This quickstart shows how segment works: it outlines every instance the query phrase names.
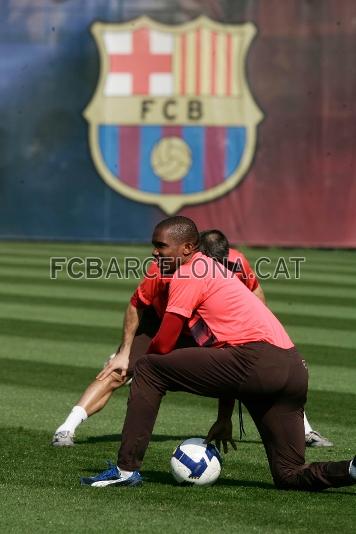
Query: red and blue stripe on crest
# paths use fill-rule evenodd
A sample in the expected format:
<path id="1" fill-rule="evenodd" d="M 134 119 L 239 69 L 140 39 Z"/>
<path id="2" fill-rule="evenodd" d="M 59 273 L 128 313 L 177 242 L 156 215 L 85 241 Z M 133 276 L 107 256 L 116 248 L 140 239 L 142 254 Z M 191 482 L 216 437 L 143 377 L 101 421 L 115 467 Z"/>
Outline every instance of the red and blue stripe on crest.
<path id="1" fill-rule="evenodd" d="M 214 126 L 210 127 L 192 126 L 128 126 L 100 125 L 99 130 L 99 141 L 101 153 L 104 161 L 111 173 L 122 182 L 133 188 L 147 193 L 164 194 L 186 194 L 202 192 L 222 183 L 233 173 L 240 164 L 246 145 L 246 127 L 232 127 Z M 192 165 L 187 175 L 180 180 L 175 182 L 164 181 L 154 173 L 151 163 L 151 154 L 154 147 L 163 137 L 180 137 L 189 145 L 192 155 Z"/>

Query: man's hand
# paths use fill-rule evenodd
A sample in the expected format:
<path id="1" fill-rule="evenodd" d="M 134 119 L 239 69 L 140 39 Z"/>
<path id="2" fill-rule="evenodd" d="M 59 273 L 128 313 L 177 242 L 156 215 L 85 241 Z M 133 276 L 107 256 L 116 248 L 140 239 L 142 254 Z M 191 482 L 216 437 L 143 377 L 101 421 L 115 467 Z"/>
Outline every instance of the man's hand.
<path id="1" fill-rule="evenodd" d="M 232 424 L 231 419 L 218 419 L 212 426 L 208 433 L 207 437 L 205 441 L 208 443 L 215 440 L 215 444 L 220 452 L 221 444 L 222 441 L 224 453 L 228 453 L 228 442 L 234 450 L 237 450 L 236 444 L 232 437 Z"/>
<path id="2" fill-rule="evenodd" d="M 110 355 L 104 363 L 103 365 L 103 369 L 105 368 L 116 355 L 116 353 L 114 353 Z"/>
<path id="3" fill-rule="evenodd" d="M 114 357 L 110 358 L 103 370 L 96 376 L 96 379 L 103 380 L 107 378 L 112 372 L 116 371 L 120 371 L 120 375 L 122 379 L 126 378 L 128 368 L 129 360 L 129 352 L 124 350 L 120 350 Z"/>

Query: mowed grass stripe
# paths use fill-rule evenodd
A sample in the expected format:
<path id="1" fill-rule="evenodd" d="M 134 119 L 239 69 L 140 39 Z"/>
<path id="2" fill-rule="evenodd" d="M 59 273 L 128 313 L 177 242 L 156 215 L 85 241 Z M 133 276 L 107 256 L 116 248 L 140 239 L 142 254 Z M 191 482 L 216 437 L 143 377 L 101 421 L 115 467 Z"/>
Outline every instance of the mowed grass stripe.
<path id="1" fill-rule="evenodd" d="M 267 305 L 273 309 L 273 303 L 276 302 L 285 303 L 286 306 L 291 306 L 299 304 L 302 305 L 313 305 L 317 302 L 321 306 L 326 308 L 339 306 L 348 309 L 354 309 L 356 304 L 356 300 L 354 297 L 340 296 L 331 296 L 325 293 L 321 295 L 298 293 L 288 294 L 289 293 L 284 294 L 279 292 L 269 290 L 266 294 L 267 300 Z"/>
<path id="2" fill-rule="evenodd" d="M 323 365 L 324 366 L 332 366 L 336 365 L 340 367 L 352 368 L 356 368 L 355 348 L 345 348 L 314 344 L 313 345 L 301 342 L 297 344 L 298 352 L 306 359 L 307 363 Z"/>
<path id="3" fill-rule="evenodd" d="M 325 292 L 329 289 L 334 290 L 340 289 L 341 290 L 349 290 L 350 294 L 356 295 L 356 284 L 351 276 L 349 280 L 330 282 L 326 280 L 324 281 L 322 277 L 314 280 L 309 280 L 304 277 L 300 279 L 284 279 L 286 278 L 270 279 L 261 281 L 261 287 L 274 289 L 275 286 L 286 291 L 292 291 L 296 290 L 303 293 L 310 289 L 312 291 L 315 289 L 323 288 Z"/>
<path id="4" fill-rule="evenodd" d="M 286 278 L 283 274 L 274 278 L 265 279 L 260 280 L 261 285 L 264 285 L 266 283 L 278 283 L 307 284 L 326 285 L 324 286 L 333 285 L 331 286 L 339 285 L 342 287 L 350 286 L 355 288 L 356 286 L 355 280 L 356 272 L 348 274 L 342 273 L 342 275 L 338 274 L 306 272 L 302 272 L 300 278 L 294 278 L 294 272 L 290 270 L 290 279 Z M 263 273 L 264 277 L 266 275 Z M 270 272 L 273 274 L 273 271 Z"/>
<path id="5" fill-rule="evenodd" d="M 87 298 L 67 296 L 26 295 L 17 293 L 10 293 L 0 292 L 0 301 L 2 305 L 7 304 L 22 304 L 26 306 L 65 307 L 72 309 L 88 308 L 106 311 L 116 311 L 129 302 L 132 291 L 133 290 L 129 289 L 125 291 L 119 292 L 111 299 L 103 299 L 99 297 L 91 298 L 91 292 L 88 292 Z M 334 305 L 333 300 L 329 299 L 324 305 L 315 304 L 315 299 L 310 302 L 304 302 L 300 303 L 292 302 L 285 302 L 277 300 L 269 299 L 268 304 L 271 309 L 275 314 L 290 313 L 294 315 L 313 316 L 328 318 L 332 319 L 335 318 L 356 319 L 356 308 L 349 306 Z M 74 294 L 71 291 L 70 295 Z"/>
<path id="6" fill-rule="evenodd" d="M 1 249 L 0 253 L 0 257 L 15 258 L 39 259 L 42 258 L 60 256 L 68 256 L 72 257 L 77 256 L 99 256 L 103 255 L 108 257 L 121 255 L 122 256 L 133 256 L 137 255 L 142 256 L 150 256 L 152 252 L 152 247 L 146 246 L 133 247 L 129 245 L 107 248 L 101 246 L 90 248 L 81 244 L 75 247 L 66 246 L 60 247 L 50 247 L 42 248 L 38 250 L 34 249 L 24 249 L 17 251 L 13 251 L 10 249 Z"/>
<path id="7" fill-rule="evenodd" d="M 305 273 L 319 273 L 324 274 L 324 273 L 340 275 L 347 274 L 356 274 L 356 267 L 354 264 L 346 265 L 333 266 L 329 265 L 316 264 L 313 262 L 307 262 L 302 264 L 301 269 L 301 273 L 302 277 Z"/>
<path id="8" fill-rule="evenodd" d="M 256 258 L 265 256 L 277 259 L 280 257 L 299 257 L 314 261 L 325 262 L 327 261 L 331 264 L 347 262 L 351 262 L 355 260 L 356 255 L 356 251 L 350 250 L 351 251 L 336 249 L 327 250 L 308 248 L 286 248 L 280 247 L 276 248 L 262 247 L 254 247 L 242 246 L 231 244 L 232 248 L 236 248 L 242 252 L 247 256 L 255 257 Z"/>
<path id="9" fill-rule="evenodd" d="M 23 360 L 0 358 L 0 364 L 2 371 L 0 378 L 2 384 L 23 386 L 24 387 L 53 389 L 57 391 L 76 391 L 81 388 L 83 388 L 96 378 L 97 367 L 80 367 L 72 365 L 65 365 L 62 363 L 49 363 L 37 361 L 25 361 Z"/>
<path id="10" fill-rule="evenodd" d="M 84 367 L 91 366 L 97 368 L 101 368 L 107 359 L 117 348 L 121 339 L 121 328 L 117 328 L 115 340 L 111 339 L 103 339 L 97 343 L 92 343 L 91 339 L 84 339 L 79 342 L 73 343 L 73 341 L 65 336 L 61 339 L 49 339 L 33 337 L 25 337 L 1 334 L 0 357 L 8 359 L 15 359 L 23 361 L 39 361 L 47 363 L 52 362 L 65 365 L 72 365 L 76 367 Z"/>
<path id="11" fill-rule="evenodd" d="M 97 328 L 103 326 L 111 327 L 116 329 L 122 325 L 124 313 L 126 308 L 125 304 L 119 304 L 115 310 L 97 310 L 88 306 L 77 311 L 64 307 L 48 307 L 41 305 L 34 305 L 28 306 L 21 304 L 15 303 L 0 307 L 0 318 L 11 320 L 27 320 L 29 317 L 33 320 L 55 323 L 68 324 L 71 320 L 78 326 L 82 325 Z"/>
<path id="12" fill-rule="evenodd" d="M 353 298 L 356 304 L 356 289 L 355 284 L 349 283 L 333 285 L 325 284 L 321 282 L 295 281 L 288 280 L 280 281 L 272 280 L 274 281 L 263 281 L 263 287 L 267 295 L 286 294 L 292 295 L 311 294 L 316 296 L 323 295 L 340 296 L 349 298 Z M 65 278 L 59 278 L 55 280 L 41 276 L 28 276 L 26 274 L 22 276 L 10 275 L 2 275 L 0 279 L 1 283 L 24 285 L 28 284 L 44 286 L 57 287 L 75 286 L 89 288 L 95 288 L 100 287 L 104 289 L 109 289 L 120 287 L 127 285 L 138 284 L 141 278 L 119 279 L 111 277 L 108 279 L 103 278 L 97 279 L 80 279 L 76 280 Z"/>
<path id="13" fill-rule="evenodd" d="M 27 295 L 16 293 L 0 293 L 0 301 L 4 304 L 30 306 L 59 307 L 75 309 L 88 308 L 99 311 L 117 311 L 127 304 L 131 295 L 131 290 L 118 293 L 112 300 L 108 300 L 97 298 L 90 298 L 90 292 L 88 292 L 88 298 L 35 295 Z M 328 301 L 328 306 L 309 303 L 301 303 L 277 301 L 270 298 L 268 304 L 272 311 L 281 318 L 285 313 L 288 322 L 288 315 L 306 317 L 307 322 L 309 317 L 315 317 L 333 320 L 335 319 L 356 320 L 356 308 L 352 307 L 333 305 L 332 300 Z"/>
<path id="14" fill-rule="evenodd" d="M 298 314 L 283 312 L 277 314 L 278 317 L 282 324 L 288 327 L 291 326 L 305 326 L 309 328 L 314 328 L 322 329 L 322 328 L 335 330 L 336 331 L 356 331 L 356 319 L 349 318 L 329 317 L 325 317 L 308 314 Z"/>
<path id="15" fill-rule="evenodd" d="M 22 292 L 20 295 L 18 284 L 1 283 L 0 278 L 0 291 L 1 295 L 8 295 L 10 300 L 14 299 L 19 295 L 38 297 L 39 295 L 44 297 L 71 298 L 73 297 L 89 301 L 97 300 L 107 302 L 122 301 L 127 299 L 127 303 L 137 284 L 136 280 L 124 287 L 121 286 L 119 280 L 117 288 L 113 291 L 102 291 L 100 284 L 97 288 L 91 287 L 88 289 L 78 284 L 68 285 L 68 287 L 53 285 L 44 285 L 40 287 L 31 283 L 25 284 L 20 284 Z M 305 305 L 318 303 L 322 306 L 329 307 L 338 306 L 355 309 L 356 301 L 355 297 L 348 297 L 346 291 L 346 296 L 339 296 L 337 290 L 334 296 L 330 296 L 328 290 L 327 294 L 317 289 L 314 294 L 293 292 L 293 294 L 268 290 L 266 292 L 267 300 L 267 304 L 273 308 L 272 304 L 276 301 L 284 303 L 288 305 L 298 304 Z"/>
<path id="16" fill-rule="evenodd" d="M 44 243 L 46 242 L 28 244 L 29 242 L 13 244 L 16 246 L 9 246 L 9 242 L 3 243 L 0 240 L 0 246 L 1 254 L 16 255 L 25 255 L 40 256 L 44 254 L 60 252 L 60 254 L 64 254 L 66 250 L 71 254 L 78 252 L 86 252 L 89 254 L 101 252 L 105 254 L 110 254 L 113 252 L 125 253 L 133 250 L 141 252 L 152 251 L 152 245 L 147 244 L 145 245 L 105 243 L 94 245 L 82 242 L 72 243 L 59 242 L 55 243 Z"/>
<path id="17" fill-rule="evenodd" d="M 338 305 L 332 305 L 330 302 L 327 306 L 309 302 L 309 303 L 284 302 L 279 300 L 269 299 L 268 305 L 275 314 L 289 313 L 296 315 L 314 316 L 333 319 L 335 318 L 356 319 L 356 308 Z M 0 299 L 1 301 L 1 294 Z"/>
<path id="18" fill-rule="evenodd" d="M 101 344 L 104 342 L 114 344 L 118 342 L 118 333 L 115 328 L 106 326 L 98 326 L 94 328 L 90 325 L 44 321 L 37 320 L 13 319 L 0 318 L 0 330 L 3 335 L 24 338 L 34 338 L 38 341 L 44 339 L 58 341 L 66 340 L 72 343 L 79 343 L 83 342 L 97 344 Z M 120 319 L 118 315 L 118 323 Z"/>
<path id="19" fill-rule="evenodd" d="M 94 305 L 93 309 L 89 304 L 85 307 L 81 306 L 81 311 L 76 313 L 69 308 L 65 307 L 46 306 L 42 303 L 35 304 L 34 302 L 26 304 L 15 302 L 0 306 L 0 317 L 11 319 L 26 319 L 31 316 L 31 320 L 39 320 L 66 323 L 70 317 L 76 324 L 98 326 L 113 326 L 117 325 L 117 321 L 122 319 L 126 306 L 124 302 L 116 304 L 114 309 L 105 310 L 102 308 L 98 311 Z M 281 322 L 288 328 L 291 326 L 303 326 L 329 329 L 331 328 L 336 331 L 356 331 L 356 319 L 341 317 L 324 317 L 307 313 L 297 314 L 290 312 L 282 312 L 276 314 Z"/>
<path id="20" fill-rule="evenodd" d="M 124 288 L 118 285 L 117 289 L 114 290 L 110 288 L 110 291 L 103 291 L 100 286 L 96 288 L 91 288 L 90 291 L 85 287 L 78 285 L 79 284 L 67 287 L 46 285 L 42 286 L 31 284 L 20 285 L 23 294 L 29 296 L 50 296 L 64 298 L 78 297 L 78 298 L 90 300 L 97 299 L 111 302 L 116 300 L 120 302 L 122 298 L 128 302 L 137 284 L 133 283 Z M 9 285 L 0 282 L 0 292 L 16 298 L 19 293 L 19 286 L 15 283 Z"/>
<path id="21" fill-rule="evenodd" d="M 318 390 L 310 388 L 308 391 L 308 398 L 306 406 L 306 412 L 315 428 L 319 428 L 319 422 L 324 421 L 330 429 L 343 425 L 344 433 L 337 432 L 336 438 L 334 441 L 336 445 L 345 446 L 345 441 L 348 427 L 354 429 L 355 425 L 355 419 L 354 410 L 349 408 L 355 405 L 356 399 L 354 393 L 337 392 L 332 388 L 329 390 Z M 356 452 L 356 447 L 351 441 L 349 445 L 354 446 L 349 456 L 353 456 Z"/>
<path id="22" fill-rule="evenodd" d="M 309 386 L 311 390 L 340 392 L 353 394 L 356 395 L 356 390 L 355 386 L 356 380 L 356 368 L 349 368 L 341 367 L 337 365 L 331 366 L 318 365 L 313 363 L 309 367 Z"/>
<path id="23" fill-rule="evenodd" d="M 295 344 L 305 344 L 339 348 L 355 349 L 356 345 L 356 332 L 348 330 L 348 331 L 337 330 L 330 328 L 321 328 L 305 326 L 284 325 L 287 329 L 288 333 Z"/>
<path id="24" fill-rule="evenodd" d="M 58 287 L 64 287 L 69 285 L 80 288 L 83 287 L 90 289 L 101 287 L 115 287 L 115 288 L 135 285 L 136 286 L 140 283 L 144 275 L 142 270 L 135 272 L 125 270 L 121 265 L 117 274 L 116 271 L 110 273 L 105 266 L 98 277 L 92 278 L 86 278 L 84 270 L 80 269 L 76 270 L 79 274 L 80 278 L 72 278 L 61 272 L 55 279 L 50 279 L 50 271 L 44 268 L 41 274 L 38 269 L 33 271 L 25 269 L 16 273 L 13 269 L 12 273 L 6 273 L 0 269 L 0 284 L 13 285 L 30 285 Z M 281 294 L 284 295 L 308 296 L 313 295 L 327 298 L 336 296 L 339 297 L 353 298 L 356 305 L 356 284 L 346 279 L 344 283 L 328 282 L 325 283 L 321 280 L 316 283 L 305 279 L 302 281 L 288 281 L 284 280 L 262 281 L 261 286 L 267 294 L 272 296 Z"/>
<path id="25" fill-rule="evenodd" d="M 76 297 L 31 295 L 4 293 L 0 293 L 0 300 L 1 304 L 20 304 L 26 306 L 42 306 L 47 308 L 51 307 L 58 308 L 58 307 L 72 309 L 88 309 L 86 308 L 94 309 L 98 311 L 115 311 L 125 308 L 129 301 L 132 292 L 129 290 L 124 292 L 120 292 L 112 299 L 108 300 L 97 298 L 91 298 L 90 291 L 87 298 Z"/>
<path id="26" fill-rule="evenodd" d="M 314 301 L 324 297 L 328 298 L 331 297 L 339 297 L 347 301 L 352 301 L 355 306 L 356 304 L 356 288 L 345 288 L 338 286 L 323 285 L 311 283 L 309 287 L 304 284 L 299 284 L 296 282 L 293 284 L 286 282 L 282 283 L 273 281 L 273 283 L 265 282 L 262 287 L 264 288 L 268 301 L 269 295 L 274 298 L 286 296 L 292 300 L 294 299 L 297 301 L 304 298 L 313 297 Z"/>
<path id="27" fill-rule="evenodd" d="M 31 285 L 44 286 L 54 288 L 62 287 L 81 288 L 89 289 L 90 288 L 99 288 L 104 291 L 108 290 L 112 291 L 114 288 L 117 292 L 124 287 L 135 285 L 139 284 L 140 278 L 120 279 L 120 280 L 111 278 L 109 279 L 102 278 L 98 279 L 79 279 L 59 278 L 55 280 L 41 276 L 23 276 L 8 275 L 0 277 L 1 283 L 20 285 Z"/>
<path id="28" fill-rule="evenodd" d="M 18 337 L 35 337 L 39 339 L 62 340 L 68 339 L 74 342 L 89 341 L 93 343 L 102 343 L 104 340 L 114 342 L 117 338 L 117 334 L 114 327 L 100 326 L 96 326 L 68 323 L 20 319 L 15 319 L 0 318 L 0 329 L 3 334 Z M 285 325 L 292 339 L 296 343 L 304 343 L 347 348 L 356 348 L 356 332 L 349 330 L 338 330 L 331 328 L 324 328 L 304 326 Z M 117 321 L 119 322 L 120 318 L 118 313 Z"/>

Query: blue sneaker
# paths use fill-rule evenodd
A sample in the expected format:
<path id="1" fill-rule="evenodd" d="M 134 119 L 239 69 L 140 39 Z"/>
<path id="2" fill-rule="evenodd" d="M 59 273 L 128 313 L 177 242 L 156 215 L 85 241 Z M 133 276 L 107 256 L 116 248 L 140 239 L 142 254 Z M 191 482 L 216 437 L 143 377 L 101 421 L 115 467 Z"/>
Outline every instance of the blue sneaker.
<path id="1" fill-rule="evenodd" d="M 105 487 L 110 485 L 123 486 L 134 486 L 142 484 L 142 477 L 138 471 L 134 471 L 128 478 L 123 478 L 117 466 L 108 461 L 108 469 L 102 472 L 95 476 L 89 477 L 82 477 L 80 480 L 81 485 L 85 485 L 95 487 Z"/>

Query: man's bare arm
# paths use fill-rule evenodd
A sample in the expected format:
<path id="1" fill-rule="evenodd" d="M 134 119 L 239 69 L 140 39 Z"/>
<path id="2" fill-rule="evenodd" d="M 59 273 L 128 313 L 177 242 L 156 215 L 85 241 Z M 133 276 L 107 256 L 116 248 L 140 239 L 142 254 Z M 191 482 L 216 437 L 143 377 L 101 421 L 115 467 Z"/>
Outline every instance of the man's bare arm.
<path id="1" fill-rule="evenodd" d="M 109 376 L 114 371 L 118 371 L 119 369 L 122 378 L 126 377 L 128 367 L 131 348 L 142 314 L 142 308 L 137 308 L 130 303 L 130 302 L 126 310 L 124 318 L 122 340 L 118 348 L 114 357 L 110 359 L 108 363 L 100 373 L 95 377 L 99 380 L 103 380 Z"/>
<path id="2" fill-rule="evenodd" d="M 127 307 L 124 317 L 123 326 L 122 340 L 116 352 L 116 354 L 122 351 L 126 351 L 130 352 L 133 341 L 142 315 L 142 308 L 137 308 L 131 304 L 131 301 Z"/>

